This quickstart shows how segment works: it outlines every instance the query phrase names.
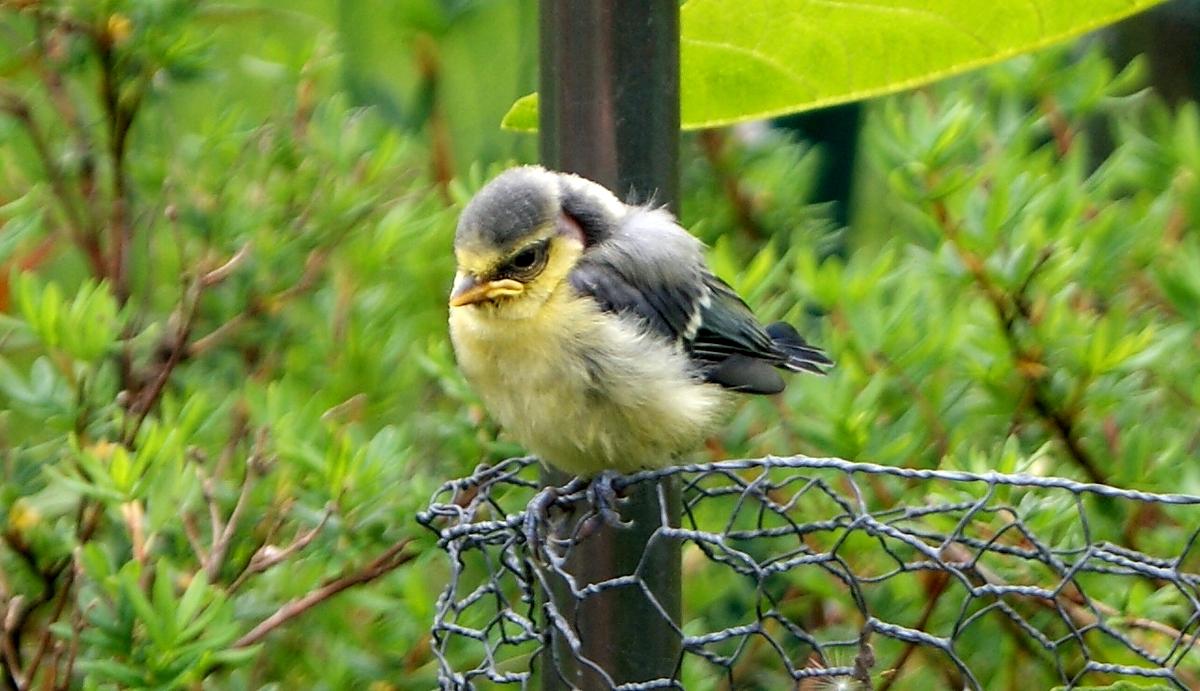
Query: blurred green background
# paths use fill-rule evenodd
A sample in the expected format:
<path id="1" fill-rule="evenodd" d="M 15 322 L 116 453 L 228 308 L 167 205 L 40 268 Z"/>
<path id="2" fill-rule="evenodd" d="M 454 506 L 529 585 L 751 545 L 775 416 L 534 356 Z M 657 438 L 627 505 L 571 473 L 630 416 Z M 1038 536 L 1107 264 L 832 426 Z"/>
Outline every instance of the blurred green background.
<path id="1" fill-rule="evenodd" d="M 1 0 L 0 9 L 0 612 L 4 612 L 0 687 L 425 689 L 437 685 L 428 627 L 448 565 L 414 518 L 439 483 L 520 451 L 494 426 L 455 369 L 445 330 L 453 226 L 460 206 L 497 170 L 536 159 L 536 137 L 497 128 L 511 102 L 536 87 L 536 3 L 532 0 L 317 0 L 199 3 L 182 0 Z M 684 139 L 682 222 L 711 245 L 710 262 L 765 319 L 790 319 L 838 361 L 829 377 L 796 377 L 783 396 L 745 402 L 697 459 L 804 453 L 915 467 L 1059 475 L 1154 491 L 1200 492 L 1200 230 L 1200 113 L 1195 106 L 1197 5 L 1178 1 L 1100 35 L 858 108 L 845 118 L 813 116 L 689 134 Z M 1097 533 L 1164 557 L 1177 556 L 1197 516 L 1101 506 Z M 988 688 L 1047 688 L 1058 679 L 1052 665 L 1009 635 L 978 634 L 977 666 Z M 732 580 L 684 602 L 690 628 L 711 629 L 741 618 L 746 585 Z M 1111 595 L 1126 612 L 1186 630 L 1183 594 L 1147 584 Z M 375 564 L 378 575 L 256 639 L 253 628 L 285 605 Z M 896 620 L 912 623 L 927 593 L 911 582 L 908 591 L 875 593 Z M 943 660 L 908 666 L 892 688 L 927 689 L 943 683 Z M 736 688 L 783 688 L 781 679 L 748 650 Z M 832 594 L 807 624 L 854 627 L 853 604 Z M 869 501 L 919 504 L 943 488 L 901 486 Z M 1022 496 L 1037 530 L 1060 529 L 1062 511 Z M 691 669 L 688 688 L 718 688 L 721 678 Z M 825 575 L 798 581 L 797 591 L 826 592 Z M 880 646 L 881 670 L 893 663 L 898 648 Z M 1184 660 L 1186 678 L 1200 680 L 1200 660 Z M 935 611 L 930 627 L 956 613 Z"/>

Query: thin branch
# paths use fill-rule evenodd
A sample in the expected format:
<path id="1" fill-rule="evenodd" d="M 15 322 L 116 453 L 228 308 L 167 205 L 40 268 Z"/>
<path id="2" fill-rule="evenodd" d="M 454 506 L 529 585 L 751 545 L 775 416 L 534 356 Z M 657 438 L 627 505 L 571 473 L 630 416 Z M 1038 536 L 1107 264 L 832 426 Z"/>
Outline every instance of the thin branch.
<path id="1" fill-rule="evenodd" d="M 322 272 L 328 259 L 328 250 L 314 250 L 307 255 L 303 271 L 299 279 L 291 286 L 264 300 L 262 306 L 262 310 L 269 314 L 275 313 L 285 304 L 295 297 L 306 292 L 314 287 Z"/>
<path id="2" fill-rule="evenodd" d="M 938 459 L 944 458 L 950 449 L 950 435 L 942 420 L 942 416 L 936 407 L 902 368 L 897 366 L 882 350 L 865 355 L 863 359 L 864 364 L 875 372 L 883 371 L 894 376 L 900 384 L 915 402 L 933 437 Z"/>
<path id="3" fill-rule="evenodd" d="M 214 477 L 222 478 L 226 477 L 229 467 L 237 453 L 238 446 L 248 437 L 249 423 L 248 415 L 243 401 L 235 405 L 231 414 L 231 431 L 212 471 Z"/>
<path id="4" fill-rule="evenodd" d="M 32 109 L 23 98 L 7 89 L 0 89 L 0 112 L 5 112 L 22 124 L 30 140 L 52 190 L 59 203 L 69 232 L 75 243 L 87 259 L 94 275 L 98 278 L 107 277 L 107 269 L 98 240 L 94 234 L 88 232 L 84 214 L 78 209 L 67 184 L 67 175 L 59 166 L 41 129 L 33 115 Z"/>
<path id="5" fill-rule="evenodd" d="M 333 512 L 333 506 L 329 505 L 326 509 L 317 525 L 309 530 L 302 533 L 289 545 L 281 549 L 273 545 L 264 545 L 255 552 L 245 569 L 240 573 L 229 587 L 227 592 L 233 592 L 237 590 L 252 576 L 266 571 L 284 561 L 308 546 L 326 525 Z"/>
<path id="6" fill-rule="evenodd" d="M 218 346 L 239 331 L 252 317 L 278 313 L 288 302 L 313 288 L 316 284 L 327 261 L 326 251 L 314 250 L 308 254 L 303 272 L 294 284 L 273 295 L 262 298 L 251 298 L 247 307 L 203 336 L 195 339 L 188 348 L 187 357 L 199 356 Z"/>
<path id="7" fill-rule="evenodd" d="M 201 291 L 201 282 L 195 279 L 187 288 L 181 304 L 174 316 L 177 325 L 172 338 L 166 360 L 160 367 L 151 385 L 132 402 L 130 411 L 134 417 L 133 422 L 126 427 L 122 443 L 127 447 L 132 447 L 139 431 L 150 411 L 160 398 L 173 371 L 182 362 L 193 323 L 198 307 Z"/>
<path id="8" fill-rule="evenodd" d="M 215 501 L 210 499 L 210 506 L 214 512 L 213 542 L 206 569 L 210 583 L 216 580 L 250 496 L 260 474 L 258 469 L 265 454 L 266 432 L 264 427 L 259 431 L 252 452 L 246 463 L 246 468 L 238 498 L 223 528 L 218 531 L 215 515 Z"/>
<path id="9" fill-rule="evenodd" d="M 406 537 L 393 545 L 377 558 L 361 569 L 329 581 L 317 589 L 301 597 L 286 603 L 234 643 L 235 648 L 249 647 L 259 642 L 276 629 L 328 599 L 347 589 L 370 582 L 390 572 L 415 558 L 416 553 L 403 553 L 413 538 Z"/>
<path id="10" fill-rule="evenodd" d="M 184 533 L 197 559 L 200 564 L 207 564 L 208 560 L 208 551 L 203 547 L 195 517 L 192 513 L 188 512 L 182 515 L 181 520 Z"/>
<path id="11" fill-rule="evenodd" d="M 106 32 L 95 43 L 101 78 L 101 99 L 108 127 L 108 154 L 112 171 L 112 185 L 109 220 L 110 241 L 109 256 L 110 265 L 109 276 L 119 303 L 124 305 L 130 295 L 128 268 L 128 257 L 133 231 L 129 221 L 131 202 L 127 180 L 126 159 L 128 137 L 140 105 L 145 78 L 120 82 L 111 38 Z"/>
<path id="12" fill-rule="evenodd" d="M 197 338 L 188 346 L 188 358 L 194 358 L 203 355 L 222 343 L 232 334 L 239 330 L 248 318 L 246 312 L 240 312 L 218 326 L 206 335 Z"/>
<path id="13" fill-rule="evenodd" d="M 925 631 L 936 607 L 940 599 L 947 591 L 950 580 L 949 573 L 935 573 L 926 595 L 926 602 L 921 614 L 914 628 L 918 631 Z M 899 678 L 904 667 L 913 655 L 917 646 L 916 642 L 908 642 L 895 662 L 891 667 L 889 677 L 878 687 L 877 691 L 889 691 Z"/>
<path id="14" fill-rule="evenodd" d="M 143 390 L 132 404 L 130 410 L 134 417 L 134 422 L 128 426 L 123 437 L 123 444 L 128 447 L 132 446 L 145 419 L 161 396 L 171 375 L 189 352 L 188 344 L 204 290 L 218 284 L 229 277 L 245 260 L 250 250 L 247 244 L 220 266 L 202 273 L 188 284 L 179 306 L 173 316 L 176 326 L 168 344 L 167 356 L 149 387 Z"/>
<path id="15" fill-rule="evenodd" d="M 31 686 L 39 668 L 49 648 L 52 637 L 51 623 L 57 622 L 61 618 L 66 606 L 75 578 L 75 569 L 66 571 L 65 579 L 58 589 L 58 597 L 54 610 L 43 631 L 36 650 L 23 674 L 27 689 Z"/>
<path id="16" fill-rule="evenodd" d="M 221 265 L 216 268 L 209 271 L 201 277 L 201 286 L 204 288 L 210 288 L 222 282 L 235 272 L 249 257 L 251 253 L 251 243 L 246 243 L 229 259 Z"/>
<path id="17" fill-rule="evenodd" d="M 422 90 L 426 92 L 432 105 L 427 121 L 429 127 L 431 150 L 431 173 L 444 202 L 449 205 L 452 201 L 450 191 L 450 182 L 455 178 L 453 147 L 449 123 L 445 115 L 440 94 L 440 89 L 443 82 L 437 43 L 426 35 L 421 35 L 414 45 L 414 52 Z"/>
<path id="18" fill-rule="evenodd" d="M 58 27 L 70 32 L 84 36 L 94 41 L 99 39 L 99 32 L 95 27 L 75 19 L 65 12 L 55 10 L 27 0 L 0 0 L 0 9 L 6 9 L 12 12 L 29 14 L 39 21 L 53 24 Z"/>
<path id="19" fill-rule="evenodd" d="M 737 220 L 738 227 L 742 229 L 748 238 L 757 242 L 764 240 L 769 234 L 758 219 L 753 199 L 743 189 L 737 172 L 732 169 L 723 150 L 726 140 L 721 131 L 714 129 L 701 131 L 698 137 L 702 152 L 713 171 Z"/>
<path id="20" fill-rule="evenodd" d="M 0 669 L 4 672 L 6 682 L 14 689 L 20 689 L 21 681 L 18 675 L 21 668 L 20 652 L 18 648 L 15 633 L 19 632 L 21 622 L 24 618 L 24 596 L 17 595 L 7 600 L 3 615 L 0 619 L 0 649 L 0 658 L 6 664 L 0 665 Z"/>
<path id="21" fill-rule="evenodd" d="M 215 484 L 211 478 L 202 476 L 201 486 L 203 496 L 208 508 L 209 516 L 211 538 L 215 542 L 222 533 L 224 529 L 220 509 L 215 496 Z M 205 565 L 206 573 L 208 569 L 208 562 Z"/>
<path id="22" fill-rule="evenodd" d="M 1017 333 L 1018 321 L 1029 323 L 1030 315 L 1025 307 L 1023 296 L 1012 296 L 1001 290 L 988 274 L 983 260 L 960 242 L 958 228 L 950 218 L 947 207 L 941 199 L 933 203 L 933 213 L 942 228 L 949 245 L 969 272 L 977 287 L 992 307 L 1015 364 L 1015 368 L 1028 382 L 1032 396 L 1031 401 L 1034 410 L 1066 449 L 1068 457 L 1083 471 L 1090 481 L 1107 485 L 1107 477 L 1079 439 L 1079 424 L 1074 414 L 1055 403 L 1045 383 L 1043 373 L 1046 367 L 1037 353 L 1023 345 Z M 1043 267 L 1051 255 L 1045 249 L 1034 268 L 1034 274 Z M 1022 288 L 1023 292 L 1030 282 L 1028 278 Z"/>
<path id="23" fill-rule="evenodd" d="M 69 646 L 68 655 L 63 667 L 62 682 L 57 688 L 66 691 L 70 686 L 78 653 L 79 645 L 85 622 L 84 616 L 85 612 L 77 607 L 72 617 L 72 637 Z"/>
<path id="24" fill-rule="evenodd" d="M 1070 123 L 1052 96 L 1048 95 L 1041 100 L 1040 105 L 1048 124 L 1056 145 L 1056 150 L 1060 157 L 1066 156 L 1071 150 L 1075 135 Z"/>

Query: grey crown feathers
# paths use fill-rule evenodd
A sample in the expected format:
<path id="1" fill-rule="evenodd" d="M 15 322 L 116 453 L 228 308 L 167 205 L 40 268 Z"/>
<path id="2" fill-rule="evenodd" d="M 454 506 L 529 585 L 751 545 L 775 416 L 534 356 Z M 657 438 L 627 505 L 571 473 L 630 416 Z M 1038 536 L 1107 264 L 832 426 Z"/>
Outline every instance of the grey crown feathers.
<path id="1" fill-rule="evenodd" d="M 577 223 L 585 236 L 585 252 L 567 279 L 574 289 L 596 301 L 604 310 L 639 319 L 652 334 L 677 343 L 690 358 L 698 378 L 737 392 L 753 394 L 774 394 L 784 390 L 784 381 L 775 369 L 819 373 L 833 363 L 817 348 L 809 344 L 788 323 L 778 322 L 763 327 L 733 289 L 709 270 L 704 259 L 702 243 L 678 225 L 666 210 L 622 204 L 604 187 L 575 175 L 557 173 L 558 190 L 544 184 L 547 171 L 534 165 L 509 170 L 496 177 L 473 198 L 461 216 L 455 240 L 458 247 L 486 246 L 508 249 L 530 228 L 551 222 L 560 211 Z"/>

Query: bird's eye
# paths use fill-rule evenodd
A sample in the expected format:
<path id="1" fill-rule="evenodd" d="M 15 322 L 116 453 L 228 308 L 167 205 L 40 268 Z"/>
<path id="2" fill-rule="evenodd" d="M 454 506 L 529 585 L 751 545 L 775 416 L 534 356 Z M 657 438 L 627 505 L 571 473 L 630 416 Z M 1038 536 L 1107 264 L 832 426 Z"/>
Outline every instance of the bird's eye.
<path id="1" fill-rule="evenodd" d="M 512 268 L 519 270 L 527 270 L 533 268 L 538 262 L 541 251 L 541 245 L 525 249 L 512 258 L 509 263 Z"/>

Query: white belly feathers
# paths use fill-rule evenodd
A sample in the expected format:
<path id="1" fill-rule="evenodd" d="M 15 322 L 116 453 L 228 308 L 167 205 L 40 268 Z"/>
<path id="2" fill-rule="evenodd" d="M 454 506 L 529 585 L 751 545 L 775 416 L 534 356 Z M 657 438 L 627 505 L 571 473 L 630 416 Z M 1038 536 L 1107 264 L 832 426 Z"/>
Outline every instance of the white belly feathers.
<path id="1" fill-rule="evenodd" d="M 602 318 L 595 304 L 585 300 L 566 300 L 559 294 L 546 301 L 536 318 L 503 319 L 482 308 L 464 307 L 450 309 L 450 331 L 460 366 L 492 414 L 517 441 L 542 460 L 569 473 L 587 476 L 608 468 L 622 472 L 666 465 L 676 456 L 697 446 L 718 420 L 728 396 L 719 386 L 699 382 L 689 370 L 686 358 L 678 348 L 642 332 L 633 320 Z"/>

